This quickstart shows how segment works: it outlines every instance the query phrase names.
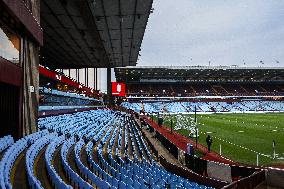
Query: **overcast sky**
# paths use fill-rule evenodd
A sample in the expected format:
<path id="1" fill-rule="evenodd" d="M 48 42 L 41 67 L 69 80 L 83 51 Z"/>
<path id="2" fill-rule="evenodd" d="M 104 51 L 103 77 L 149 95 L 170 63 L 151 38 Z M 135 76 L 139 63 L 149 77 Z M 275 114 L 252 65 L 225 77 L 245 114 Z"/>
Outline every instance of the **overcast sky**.
<path id="1" fill-rule="evenodd" d="M 284 66 L 284 0 L 175 0 L 154 0 L 153 8 L 156 10 L 150 16 L 142 46 L 141 57 L 139 57 L 138 66 L 152 65 L 208 65 L 210 60 L 212 65 L 266 66 Z M 261 60 L 265 64 L 260 64 Z"/>
<path id="2" fill-rule="evenodd" d="M 210 61 L 211 66 L 228 66 L 232 65 L 245 66 L 263 66 L 284 67 L 284 0 L 154 0 L 153 6 L 154 12 L 150 16 L 145 33 L 137 66 L 185 66 L 204 65 L 208 66 Z M 106 72 L 102 71 L 102 90 L 106 90 L 105 76 Z M 113 74 L 113 81 L 115 79 Z"/>

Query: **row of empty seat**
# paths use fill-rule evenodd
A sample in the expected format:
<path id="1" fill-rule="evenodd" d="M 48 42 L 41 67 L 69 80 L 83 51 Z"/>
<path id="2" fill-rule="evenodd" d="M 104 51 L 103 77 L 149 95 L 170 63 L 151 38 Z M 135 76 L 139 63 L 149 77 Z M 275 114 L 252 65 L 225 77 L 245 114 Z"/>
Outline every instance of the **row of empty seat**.
<path id="1" fill-rule="evenodd" d="M 124 102 L 120 105 L 128 109 L 131 109 L 137 112 L 143 111 L 149 113 L 156 112 L 175 113 L 179 113 L 194 112 L 196 108 L 196 112 L 233 112 L 231 113 L 237 112 L 260 111 L 264 112 L 269 111 L 284 111 L 284 101 L 242 101 L 238 102 L 152 102 L 136 103 Z"/>
<path id="2" fill-rule="evenodd" d="M 76 109 L 80 110 L 78 109 L 88 108 L 97 107 L 95 106 L 39 106 L 38 111 L 44 111 L 59 110 L 67 110 L 72 109 Z"/>
<path id="3" fill-rule="evenodd" d="M 39 88 L 41 93 L 43 94 L 47 94 L 57 96 L 62 96 L 71 98 L 82 99 L 92 101 L 98 101 L 97 99 L 91 98 L 86 96 L 86 95 L 74 93 L 67 92 L 61 91 L 54 89 L 50 89 L 41 87 Z"/>
<path id="4" fill-rule="evenodd" d="M 32 144 L 43 136 L 47 134 L 48 132 L 49 131 L 45 130 L 30 135 L 23 138 L 17 141 L 12 145 L 8 148 L 0 162 L 0 184 L 1 188 L 12 188 L 11 182 L 10 179 L 10 174 L 16 160 L 18 156 Z"/>
<path id="5" fill-rule="evenodd" d="M 14 141 L 13 136 L 12 138 L 9 134 L 8 136 L 6 136 L 2 138 L 0 138 L 0 153 L 2 152 L 14 143 Z"/>
<path id="6" fill-rule="evenodd" d="M 11 175 L 20 162 L 20 156 L 25 156 L 25 174 L 27 178 L 29 188 L 47 188 L 47 183 L 54 188 L 66 189 L 73 188 L 127 188 L 131 189 L 142 188 L 210 188 L 190 181 L 167 171 L 157 163 L 148 148 L 147 144 L 142 136 L 141 130 L 137 128 L 136 122 L 130 115 L 118 111 L 110 110 L 91 110 L 93 111 L 80 112 L 70 115 L 62 115 L 43 118 L 39 119 L 38 127 L 40 131 L 12 143 L 7 148 L 0 163 L 0 180 L 1 188 L 13 188 L 16 182 L 14 175 Z M 47 175 L 46 179 L 42 177 L 44 171 Z M 39 170 L 38 167 L 43 167 L 45 170 Z"/>
<path id="7" fill-rule="evenodd" d="M 40 104 L 43 106 L 88 106 L 92 105 L 101 104 L 101 103 L 98 99 L 92 98 L 79 94 L 66 92 L 60 91 L 54 89 L 40 88 L 40 93 L 41 97 L 40 100 Z"/>

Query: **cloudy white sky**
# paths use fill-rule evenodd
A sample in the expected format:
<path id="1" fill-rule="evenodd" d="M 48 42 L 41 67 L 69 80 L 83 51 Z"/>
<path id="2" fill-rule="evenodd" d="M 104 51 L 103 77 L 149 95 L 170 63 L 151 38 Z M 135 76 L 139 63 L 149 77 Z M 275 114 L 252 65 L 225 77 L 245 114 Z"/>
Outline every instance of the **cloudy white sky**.
<path id="1" fill-rule="evenodd" d="M 154 13 L 150 17 L 142 45 L 141 57 L 139 59 L 138 66 L 153 65 L 208 65 L 210 60 L 212 65 L 266 66 L 284 66 L 284 0 L 175 0 L 154 0 Z M 260 64 L 261 60 L 265 64 Z"/>
<path id="2" fill-rule="evenodd" d="M 139 60 L 137 66 L 169 66 L 173 65 L 177 66 L 208 65 L 210 60 L 210 66 L 226 66 L 235 65 L 248 67 L 249 66 L 263 66 L 284 67 L 284 0 L 154 0 L 153 6 L 154 12 L 150 16 L 142 44 Z M 106 72 L 102 69 L 101 90 L 106 90 L 105 76 Z M 115 80 L 114 73 L 112 79 Z"/>

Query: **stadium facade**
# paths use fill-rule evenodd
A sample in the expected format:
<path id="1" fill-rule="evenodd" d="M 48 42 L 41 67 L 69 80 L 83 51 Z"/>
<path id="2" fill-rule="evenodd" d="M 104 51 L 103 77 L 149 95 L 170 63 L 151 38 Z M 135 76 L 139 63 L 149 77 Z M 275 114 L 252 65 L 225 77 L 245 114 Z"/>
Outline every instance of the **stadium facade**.
<path id="1" fill-rule="evenodd" d="M 20 1 L 0 0 L 0 34 L 1 38 L 0 53 L 0 110 L 1 116 L 6 117 L 0 125 L 8 125 L 1 129 L 1 136 L 11 134 L 16 138 L 30 134 L 37 131 L 38 98 L 39 96 L 38 89 L 39 85 L 38 80 L 39 48 L 43 43 L 43 32 L 40 23 L 40 0 L 28 1 Z"/>

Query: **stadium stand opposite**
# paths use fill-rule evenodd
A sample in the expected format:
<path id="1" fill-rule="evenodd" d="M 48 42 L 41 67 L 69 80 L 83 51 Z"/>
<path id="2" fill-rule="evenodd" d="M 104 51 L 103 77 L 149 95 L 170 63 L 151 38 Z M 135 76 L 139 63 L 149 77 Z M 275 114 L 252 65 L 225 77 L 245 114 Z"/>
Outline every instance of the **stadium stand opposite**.
<path id="1" fill-rule="evenodd" d="M 126 83 L 127 87 L 127 97 L 175 97 L 222 96 L 283 96 L 284 94 L 283 78 L 284 68 L 255 67 L 251 68 L 241 67 L 211 67 L 194 66 L 190 67 L 138 67 L 116 68 L 115 71 L 117 81 Z"/>
<path id="2" fill-rule="evenodd" d="M 155 112 L 166 113 L 191 113 L 195 111 L 206 113 L 216 113 L 221 112 L 225 113 L 252 112 L 283 112 L 284 82 L 284 69 L 280 68 L 249 68 L 227 67 L 129 67 L 125 68 L 116 68 L 115 71 L 118 82 L 126 83 L 127 89 L 127 102 L 121 102 L 123 107 L 132 109 L 137 112 L 143 111 L 149 113 Z"/>

